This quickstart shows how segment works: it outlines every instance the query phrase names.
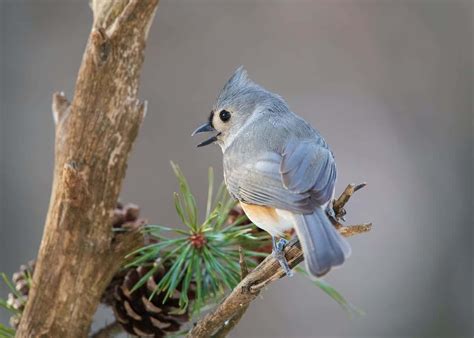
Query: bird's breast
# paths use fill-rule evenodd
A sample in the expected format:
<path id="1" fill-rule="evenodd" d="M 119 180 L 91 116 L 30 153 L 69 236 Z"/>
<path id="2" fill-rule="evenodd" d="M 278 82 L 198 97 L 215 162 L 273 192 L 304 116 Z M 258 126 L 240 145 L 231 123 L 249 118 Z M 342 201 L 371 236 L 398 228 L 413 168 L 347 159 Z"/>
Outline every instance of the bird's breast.
<path id="1" fill-rule="evenodd" d="M 293 225 L 290 213 L 286 211 L 267 206 L 248 204 L 240 202 L 242 208 L 248 217 L 255 225 L 271 234 L 273 236 L 283 236 L 284 231 L 293 228 Z"/>

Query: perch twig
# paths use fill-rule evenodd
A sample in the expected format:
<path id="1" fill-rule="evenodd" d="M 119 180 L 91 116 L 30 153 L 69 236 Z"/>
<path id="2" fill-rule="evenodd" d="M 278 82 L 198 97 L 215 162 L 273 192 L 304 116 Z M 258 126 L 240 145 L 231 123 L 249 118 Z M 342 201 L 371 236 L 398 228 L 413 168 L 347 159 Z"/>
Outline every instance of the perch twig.
<path id="1" fill-rule="evenodd" d="M 285 274 L 277 260 L 271 255 L 269 255 L 235 287 L 231 293 L 219 304 L 215 310 L 202 318 L 188 333 L 188 337 L 197 338 L 203 338 L 213 336 L 224 337 L 229 332 L 225 329 L 234 319 L 238 322 L 250 304 L 259 294 L 261 290 L 275 281 L 285 276 Z M 350 184 L 344 191 L 338 199 L 333 204 L 335 226 L 344 236 L 348 236 L 369 231 L 372 228 L 370 223 L 362 225 L 352 226 L 343 226 L 339 221 L 345 214 L 344 206 L 355 192 L 365 186 L 365 184 L 359 185 Z M 285 249 L 285 255 L 290 267 L 293 268 L 303 261 L 304 257 L 298 240 L 294 238 L 289 243 Z"/>
<path id="2" fill-rule="evenodd" d="M 249 304 L 241 307 L 233 317 L 229 320 L 225 322 L 223 326 L 219 329 L 217 333 L 212 336 L 214 338 L 222 338 L 226 337 L 229 332 L 237 325 L 245 313 L 248 308 Z M 242 246 L 239 249 L 239 258 L 240 256 L 239 262 L 241 269 L 241 279 L 243 280 L 248 274 L 248 268 L 245 261 Z"/>

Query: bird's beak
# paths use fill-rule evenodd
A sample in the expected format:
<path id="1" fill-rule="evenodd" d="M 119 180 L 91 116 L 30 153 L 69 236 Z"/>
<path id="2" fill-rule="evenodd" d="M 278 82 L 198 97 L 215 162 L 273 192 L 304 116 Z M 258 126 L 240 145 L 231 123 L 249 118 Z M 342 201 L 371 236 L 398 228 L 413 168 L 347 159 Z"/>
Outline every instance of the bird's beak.
<path id="1" fill-rule="evenodd" d="M 216 131 L 215 130 L 209 121 L 199 127 L 193 132 L 191 136 L 193 136 L 199 133 Z M 214 143 L 216 140 L 217 142 L 217 136 L 221 135 L 220 134 L 220 133 L 204 141 L 197 145 L 197 147 L 200 147 L 208 145 Z"/>

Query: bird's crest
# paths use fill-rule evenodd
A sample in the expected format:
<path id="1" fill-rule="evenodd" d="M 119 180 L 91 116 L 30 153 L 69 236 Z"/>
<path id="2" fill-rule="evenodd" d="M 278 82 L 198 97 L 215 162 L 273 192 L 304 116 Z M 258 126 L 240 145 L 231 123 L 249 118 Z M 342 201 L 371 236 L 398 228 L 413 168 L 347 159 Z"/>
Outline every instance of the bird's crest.
<path id="1" fill-rule="evenodd" d="M 243 66 L 239 66 L 234 72 L 221 91 L 216 102 L 221 103 L 230 100 L 235 97 L 244 90 L 248 87 L 254 85 L 248 76 L 247 72 Z"/>

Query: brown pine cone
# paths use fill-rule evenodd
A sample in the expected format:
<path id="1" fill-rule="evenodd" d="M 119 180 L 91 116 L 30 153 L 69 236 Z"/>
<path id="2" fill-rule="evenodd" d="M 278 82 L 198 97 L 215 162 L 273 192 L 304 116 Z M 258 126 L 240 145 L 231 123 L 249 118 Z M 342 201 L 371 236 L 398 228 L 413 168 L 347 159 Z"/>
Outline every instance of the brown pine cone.
<path id="1" fill-rule="evenodd" d="M 130 203 L 123 205 L 118 201 L 112 218 L 112 225 L 113 229 L 128 228 L 132 228 L 138 224 L 142 225 L 146 224 L 146 220 L 139 217 L 140 209 L 137 205 Z M 101 298 L 101 303 L 109 306 L 113 306 L 114 302 L 114 294 L 115 286 L 121 284 L 126 275 L 128 271 L 122 270 L 117 272 L 107 287 L 103 294 Z M 145 243 L 144 244 L 148 243 L 149 239 L 144 239 Z"/>
<path id="2" fill-rule="evenodd" d="M 163 264 L 154 275 L 150 277 L 144 285 L 132 293 L 131 291 L 136 284 L 146 273 L 150 271 L 151 267 L 141 267 L 129 269 L 121 285 L 116 285 L 114 294 L 115 302 L 113 308 L 117 321 L 121 324 L 125 331 L 133 335 L 149 337 L 164 337 L 167 333 L 179 331 L 182 325 L 189 320 L 189 311 L 179 312 L 179 305 L 180 285 L 174 293 L 163 305 L 164 293 L 156 294 L 150 301 L 149 299 L 156 286 L 167 271 Z M 191 301 L 195 298 L 195 285 L 191 284 L 190 290 L 187 295 Z"/>
<path id="3" fill-rule="evenodd" d="M 20 296 L 20 297 L 13 293 L 8 293 L 7 304 L 20 312 L 10 317 L 10 325 L 15 329 L 17 329 L 19 325 L 21 319 L 21 315 L 25 307 L 28 296 L 30 290 L 30 286 L 31 280 L 35 265 L 35 261 L 31 261 L 25 265 L 21 265 L 19 271 L 14 273 L 12 279 L 13 285 Z"/>
<path id="4" fill-rule="evenodd" d="M 115 229 L 123 228 L 127 228 L 127 225 L 131 225 L 137 223 L 137 222 L 145 224 L 145 219 L 139 219 L 140 212 L 140 208 L 136 205 L 131 203 L 125 204 L 127 205 L 122 205 L 122 203 L 118 202 L 113 214 L 112 221 L 112 227 Z"/>

